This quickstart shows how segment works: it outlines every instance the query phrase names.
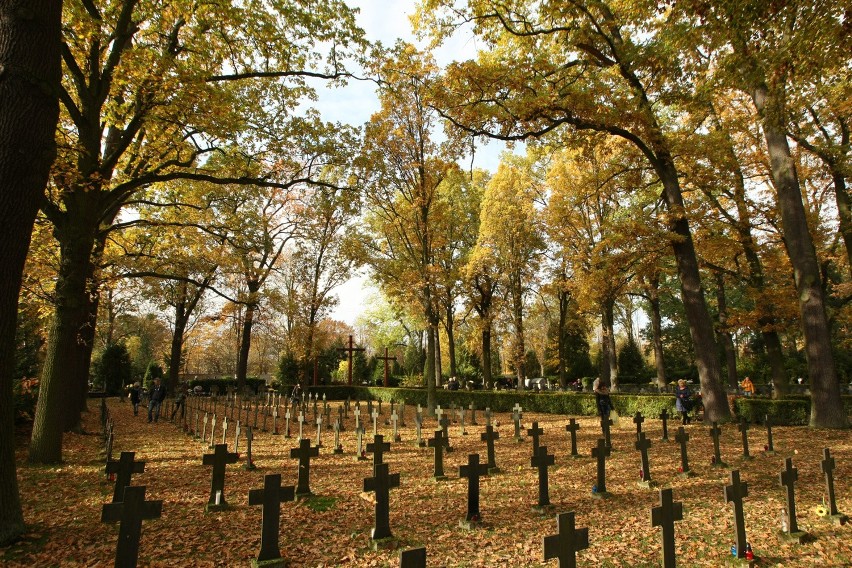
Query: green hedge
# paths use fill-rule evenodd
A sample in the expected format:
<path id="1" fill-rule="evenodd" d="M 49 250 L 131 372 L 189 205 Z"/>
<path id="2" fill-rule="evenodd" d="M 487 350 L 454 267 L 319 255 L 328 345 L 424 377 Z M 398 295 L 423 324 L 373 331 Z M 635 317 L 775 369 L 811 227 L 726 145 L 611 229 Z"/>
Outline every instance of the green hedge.
<path id="1" fill-rule="evenodd" d="M 767 415 L 773 424 L 792 425 L 805 425 L 809 424 L 811 402 L 809 397 L 798 395 L 793 395 L 780 400 L 775 400 L 759 397 L 737 397 L 734 402 L 735 411 L 737 416 L 744 417 L 750 422 L 762 423 Z M 852 415 L 852 396 L 845 395 L 841 396 L 847 416 Z"/>

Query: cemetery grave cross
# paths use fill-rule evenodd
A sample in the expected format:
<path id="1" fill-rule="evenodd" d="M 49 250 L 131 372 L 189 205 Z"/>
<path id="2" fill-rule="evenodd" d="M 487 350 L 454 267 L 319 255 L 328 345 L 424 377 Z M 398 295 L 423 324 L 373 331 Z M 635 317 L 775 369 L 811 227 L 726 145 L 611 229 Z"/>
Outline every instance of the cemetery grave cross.
<path id="1" fill-rule="evenodd" d="M 576 568 L 576 551 L 587 549 L 589 545 L 588 528 L 575 529 L 575 512 L 558 513 L 557 518 L 558 534 L 543 537 L 544 561 L 557 558 L 559 568 Z"/>
<path id="2" fill-rule="evenodd" d="M 194 413 L 194 424 L 193 435 L 194 439 L 198 439 L 198 429 L 199 415 L 197 410 L 195 410 Z M 205 428 L 206 426 L 206 420 L 205 422 Z"/>
<path id="3" fill-rule="evenodd" d="M 273 426 L 273 430 L 272 434 L 276 436 L 279 435 L 278 426 L 278 415 L 279 417 L 278 409 L 277 405 L 272 408 Z"/>
<path id="4" fill-rule="evenodd" d="M 534 421 L 531 428 L 527 429 L 527 434 L 532 438 L 532 442 L 533 448 L 532 457 L 537 456 L 540 443 L 540 435 L 544 433 L 543 429 L 540 428 L 537 421 Z"/>
<path id="5" fill-rule="evenodd" d="M 481 435 L 481 440 L 486 442 L 487 445 L 488 473 L 495 473 L 499 472 L 499 468 L 497 468 L 495 461 L 494 441 L 499 439 L 499 432 L 494 430 L 493 426 L 490 423 L 486 425 L 486 430 Z"/>
<path id="6" fill-rule="evenodd" d="M 476 408 L 474 403 L 472 401 L 469 405 L 469 408 L 471 416 L 470 423 L 473 427 L 477 425 L 475 411 L 476 413 Z"/>
<path id="7" fill-rule="evenodd" d="M 383 441 L 383 435 L 378 435 L 374 435 L 374 442 L 366 444 L 366 451 L 373 454 L 373 465 L 375 466 L 383 463 L 383 454 L 390 451 L 391 447 L 391 444 Z"/>
<path id="8" fill-rule="evenodd" d="M 393 427 L 393 438 L 395 442 L 401 442 L 401 437 L 399 433 L 398 426 L 398 420 L 399 418 L 395 409 L 391 415 L 391 420 Z"/>
<path id="9" fill-rule="evenodd" d="M 443 433 L 443 440 L 447 453 L 452 451 L 449 440 L 448 429 L 450 422 L 446 415 L 443 415 L 439 421 L 439 424 Z"/>
<path id="10" fill-rule="evenodd" d="M 295 493 L 296 497 L 303 497 L 312 495 L 309 487 L 310 469 L 310 457 L 319 457 L 319 448 L 315 447 L 311 447 L 310 439 L 301 439 L 298 447 L 290 450 L 290 458 L 299 458 L 299 464 L 297 484 Z"/>
<path id="11" fill-rule="evenodd" d="M 434 480 L 443 480 L 447 479 L 444 473 L 443 466 L 443 451 L 445 442 L 444 437 L 444 430 L 439 429 L 434 432 L 434 438 L 428 439 L 427 445 L 434 448 Z"/>
<path id="12" fill-rule="evenodd" d="M 687 445 L 688 440 L 690 439 L 683 426 L 680 426 L 674 439 L 679 443 L 680 447 L 681 460 L 680 473 L 685 476 L 690 476 L 690 471 L 688 462 Z"/>
<path id="13" fill-rule="evenodd" d="M 480 464 L 480 458 L 479 454 L 469 454 L 468 459 L 468 464 L 459 466 L 459 478 L 468 478 L 467 509 L 466 517 L 464 521 L 468 523 L 480 521 L 480 477 L 488 474 L 488 464 Z"/>
<path id="14" fill-rule="evenodd" d="M 611 436 L 611 431 L 610 426 L 613 425 L 613 421 L 607 416 L 605 417 L 601 417 L 600 422 L 602 432 L 606 445 L 610 450 L 612 449 Z"/>
<path id="15" fill-rule="evenodd" d="M 298 418 L 299 428 L 299 432 L 298 439 L 301 441 L 303 438 L 303 427 L 305 420 L 306 422 L 305 414 L 303 410 L 301 410 L 300 409 Z"/>
<path id="16" fill-rule="evenodd" d="M 721 433 L 721 429 L 715 421 L 713 421 L 709 432 L 713 440 L 714 454 L 712 465 L 715 467 L 726 467 L 726 464 L 721 460 L 720 451 L 720 443 L 719 441 Z"/>
<path id="17" fill-rule="evenodd" d="M 419 447 L 424 447 L 425 443 L 422 438 L 422 413 L 418 411 L 415 416 L 416 445 Z"/>
<path id="18" fill-rule="evenodd" d="M 360 421 L 360 417 L 361 413 L 359 404 L 358 406 L 357 404 L 356 407 L 354 411 L 355 421 L 355 426 L 356 430 L 360 428 L 361 425 Z"/>
<path id="19" fill-rule="evenodd" d="M 490 407 L 486 407 L 484 412 L 486 421 L 486 425 L 490 425 L 492 422 L 492 413 Z"/>
<path id="20" fill-rule="evenodd" d="M 384 347 L 384 356 L 376 356 L 375 359 L 384 361 L 384 374 L 383 385 L 385 388 L 389 387 L 389 361 L 396 361 L 396 356 L 388 356 L 388 347 Z"/>
<path id="21" fill-rule="evenodd" d="M 634 416 L 632 421 L 636 425 L 636 429 L 637 439 L 639 439 L 639 436 L 642 432 L 642 425 L 645 420 L 640 411 L 637 411 Z"/>
<path id="22" fill-rule="evenodd" d="M 743 459 L 751 459 L 749 452 L 748 436 L 749 424 L 745 417 L 741 417 L 739 423 L 738 428 L 742 435 L 743 454 L 742 455 Z"/>
<path id="23" fill-rule="evenodd" d="M 828 502 L 829 506 L 828 513 L 839 524 L 844 525 L 848 519 L 845 515 L 839 514 L 836 504 L 833 476 L 833 471 L 835 468 L 835 460 L 830 454 L 829 448 L 824 448 L 823 453 L 824 458 L 821 462 L 821 471 L 824 473 L 826 482 L 826 489 L 828 496 Z"/>
<path id="24" fill-rule="evenodd" d="M 221 443 L 226 445 L 226 441 L 228 429 L 228 423 L 227 416 L 225 416 L 223 420 L 222 427 L 222 438 Z"/>
<path id="25" fill-rule="evenodd" d="M 668 441 L 668 433 L 667 422 L 669 417 L 668 410 L 664 408 L 659 416 L 662 422 L 662 441 Z"/>
<path id="26" fill-rule="evenodd" d="M 638 432 L 638 439 L 635 443 L 635 448 L 640 452 L 641 460 L 641 480 L 640 485 L 649 489 L 652 483 L 649 467 L 648 451 L 651 445 L 650 439 L 646 438 L 644 432 Z"/>
<path id="27" fill-rule="evenodd" d="M 281 502 L 293 501 L 295 497 L 293 486 L 281 486 L 281 474 L 269 474 L 264 477 L 264 489 L 253 489 L 249 491 L 248 502 L 250 506 L 262 505 L 262 522 L 261 545 L 257 559 L 257 563 L 280 559 L 279 537 L 280 527 L 280 506 Z"/>
<path id="28" fill-rule="evenodd" d="M 461 431 L 461 435 L 467 435 L 465 427 L 465 418 L 466 410 L 462 407 L 458 409 L 458 414 L 460 425 Z"/>
<path id="29" fill-rule="evenodd" d="M 427 556 L 425 547 L 405 550 L 400 552 L 400 559 L 399 568 L 426 568 L 426 560 Z"/>
<path id="30" fill-rule="evenodd" d="M 241 425 L 238 419 L 235 427 L 234 450 L 235 453 L 239 453 L 239 442 L 241 435 Z"/>
<path id="31" fill-rule="evenodd" d="M 399 422 L 401 427 L 406 427 L 405 418 L 405 404 L 404 402 L 400 402 L 398 411 L 399 417 L 400 422 Z"/>
<path id="32" fill-rule="evenodd" d="M 577 449 L 577 431 L 581 428 L 574 418 L 571 418 L 565 428 L 570 434 L 571 440 L 571 456 L 575 457 L 579 457 Z"/>
<path id="33" fill-rule="evenodd" d="M 103 505 L 101 522 L 120 522 L 114 567 L 119 568 L 135 568 L 137 564 L 142 521 L 161 518 L 162 512 L 162 500 L 152 501 L 145 501 L 146 486 L 127 486 L 124 492 L 123 501 Z"/>
<path id="34" fill-rule="evenodd" d="M 347 353 L 348 364 L 347 371 L 347 377 L 348 385 L 352 386 L 353 353 L 359 351 L 365 351 L 365 348 L 358 348 L 354 347 L 353 336 L 349 334 L 348 342 L 348 346 L 344 348 L 338 348 L 337 351 L 342 351 Z"/>
<path id="35" fill-rule="evenodd" d="M 227 504 L 224 493 L 225 475 L 226 465 L 236 463 L 238 459 L 237 454 L 228 452 L 226 444 L 215 445 L 214 453 L 203 455 L 203 465 L 211 465 L 213 468 L 211 482 L 211 488 L 207 506 L 207 510 L 215 510 L 226 508 Z"/>
<path id="36" fill-rule="evenodd" d="M 536 455 L 531 458 L 531 466 L 538 468 L 539 492 L 537 508 L 544 508 L 550 505 L 549 496 L 548 471 L 548 467 L 555 464 L 555 455 L 547 453 L 547 446 L 540 446 Z"/>
<path id="37" fill-rule="evenodd" d="M 291 416 L 291 412 L 289 408 L 286 408 L 285 413 L 285 438 L 289 438 L 291 437 L 290 426 Z"/>
<path id="38" fill-rule="evenodd" d="M 611 448 L 606 445 L 606 441 L 600 437 L 597 442 L 597 446 L 592 448 L 591 453 L 592 457 L 597 459 L 597 481 L 595 489 L 592 493 L 602 496 L 606 494 L 606 458 L 611 454 Z"/>
<path id="39" fill-rule="evenodd" d="M 746 534 L 743 510 L 743 498 L 748 497 L 748 484 L 740 481 L 740 474 L 739 470 L 734 470 L 730 472 L 731 484 L 724 487 L 724 495 L 727 503 L 732 503 L 734 508 L 734 518 L 736 554 L 737 558 L 744 558 L 746 551 Z"/>
<path id="40" fill-rule="evenodd" d="M 246 453 L 246 461 L 243 466 L 243 469 L 250 471 L 255 469 L 255 467 L 252 456 L 253 430 L 251 426 L 247 425 L 246 428 L 246 444 L 247 448 Z"/>
<path id="41" fill-rule="evenodd" d="M 343 454 L 343 449 L 340 443 L 341 417 L 334 421 L 333 427 L 335 436 L 334 439 L 334 448 L 333 453 L 338 454 Z"/>
<path id="42" fill-rule="evenodd" d="M 521 428 L 522 408 L 517 402 L 513 408 L 513 412 L 512 417 L 513 417 L 514 425 L 515 430 L 514 435 L 516 442 L 521 442 L 522 440 L 520 426 Z"/>
<path id="43" fill-rule="evenodd" d="M 675 545 L 674 522 L 679 521 L 683 519 L 683 507 L 681 502 L 673 502 L 672 488 L 660 489 L 660 506 L 653 507 L 651 513 L 651 523 L 652 527 L 662 526 L 663 556 L 663 568 L 674 568 L 676 564 L 675 561 Z"/>
<path id="44" fill-rule="evenodd" d="M 356 426 L 356 446 L 357 460 L 362 461 L 367 459 L 364 452 L 363 443 L 363 438 L 365 431 L 362 425 Z"/>
<path id="45" fill-rule="evenodd" d="M 786 511 L 786 528 L 785 532 L 791 534 L 800 532 L 798 530 L 795 505 L 795 491 L 794 486 L 798 478 L 797 468 L 792 467 L 792 458 L 786 458 L 785 463 L 785 470 L 779 474 L 780 484 L 786 488 L 786 500 L 787 504 Z"/>
<path id="46" fill-rule="evenodd" d="M 135 473 L 144 473 L 145 461 L 135 461 L 135 452 L 121 452 L 119 460 L 113 460 L 106 463 L 106 474 L 115 474 L 115 483 L 112 501 L 114 503 L 123 501 L 124 489 L 131 485 L 131 476 Z"/>
<path id="47" fill-rule="evenodd" d="M 363 488 L 365 492 L 375 492 L 376 496 L 375 505 L 375 524 L 370 536 L 374 540 L 392 537 L 389 524 L 389 489 L 399 487 L 400 483 L 400 473 L 389 474 L 389 466 L 386 462 L 374 466 L 373 478 L 364 478 Z"/>
<path id="48" fill-rule="evenodd" d="M 203 422 L 203 428 L 201 438 L 203 444 L 206 440 L 206 436 L 208 421 L 209 421 L 208 414 L 207 412 L 204 413 Z"/>
<path id="49" fill-rule="evenodd" d="M 213 414 L 211 421 L 210 439 L 208 448 L 211 449 L 215 448 L 216 445 L 214 441 L 214 437 L 216 428 L 217 418 L 216 414 Z"/>
<path id="50" fill-rule="evenodd" d="M 317 442 L 316 447 L 321 449 L 322 445 L 322 429 L 323 419 L 321 415 L 316 418 L 316 432 Z"/>
<path id="51" fill-rule="evenodd" d="M 345 417 L 344 416 L 344 410 L 343 406 L 338 406 L 338 418 L 339 430 L 341 431 L 345 431 L 344 422 Z"/>
<path id="52" fill-rule="evenodd" d="M 374 436 L 377 435 L 377 429 L 378 417 L 380 413 L 376 410 L 374 410 L 371 415 L 373 423 L 373 430 Z"/>

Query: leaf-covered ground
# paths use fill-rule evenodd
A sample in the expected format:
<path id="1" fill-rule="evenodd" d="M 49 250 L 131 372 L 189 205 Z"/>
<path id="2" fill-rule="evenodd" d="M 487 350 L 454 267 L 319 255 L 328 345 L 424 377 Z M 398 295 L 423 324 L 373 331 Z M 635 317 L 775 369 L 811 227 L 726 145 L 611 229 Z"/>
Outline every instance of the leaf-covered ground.
<path id="1" fill-rule="evenodd" d="M 578 554 L 579 566 L 659 566 L 661 562 L 661 531 L 650 524 L 650 510 L 660 501 L 658 489 L 639 489 L 640 455 L 634 448 L 635 426 L 628 418 L 613 430 L 613 454 L 607 463 L 607 501 L 591 497 L 597 467 L 589 452 L 601 432 L 597 420 L 579 417 L 579 459 L 570 458 L 570 439 L 564 428 L 569 417 L 524 413 L 525 430 L 536 420 L 545 432 L 540 441 L 555 455 L 556 466 L 550 469 L 551 513 L 533 511 L 538 495 L 538 472 L 530 467 L 531 440 L 515 443 L 510 414 L 495 414 L 501 439 L 496 442 L 496 462 L 503 472 L 481 480 L 482 526 L 471 531 L 458 526 L 466 511 L 467 480 L 458 478 L 458 469 L 472 452 L 485 457 L 483 415 L 462 437 L 458 423 L 449 426 L 453 451 L 445 456 L 446 481 L 433 481 L 433 450 L 414 447 L 413 408 L 407 407 L 407 427 L 384 459 L 401 477 L 401 486 L 390 493 L 390 524 L 396 541 L 390 548 L 371 551 L 370 536 L 375 511 L 369 494 L 362 493 L 363 479 L 372 476 L 371 461 L 356 461 L 352 412 L 342 435 L 343 455 L 332 454 L 332 434 L 323 433 L 325 447 L 312 463 L 310 486 L 316 498 L 282 505 L 281 552 L 292 566 L 397 566 L 400 549 L 427 546 L 429 566 L 555 566 L 557 561 L 543 562 L 542 536 L 556 533 L 555 513 L 575 510 L 577 527 L 589 527 L 590 548 Z M 689 461 L 696 478 L 679 478 L 680 452 L 676 442 L 661 442 L 661 421 L 648 419 L 643 426 L 653 444 L 650 453 L 651 475 L 660 487 L 673 487 L 675 501 L 683 502 L 684 520 L 675 525 L 679 566 L 720 566 L 730 558 L 734 516 L 722 493 L 733 467 L 750 486 L 744 509 L 748 539 L 764 566 L 852 566 L 852 527 L 835 525 L 812 512 L 826 493 L 820 465 L 823 447 L 829 447 L 836 460 L 835 481 L 839 511 L 852 513 L 852 446 L 849 432 L 773 427 L 777 456 L 765 455 L 766 429 L 757 425 L 748 433 L 753 460 L 742 460 L 741 436 L 734 425 L 724 426 L 721 454 L 729 469 L 711 467 L 712 443 L 706 424 L 689 424 Z M 134 476 L 133 484 L 147 486 L 146 498 L 163 500 L 163 518 L 144 522 L 138 564 L 150 566 L 246 566 L 259 550 L 261 507 L 248 506 L 248 490 L 262 487 L 264 474 L 281 473 L 283 484 L 296 484 L 298 462 L 288 457 L 297 440 L 257 431 L 252 452 L 258 469 L 246 472 L 240 464 L 227 466 L 225 495 L 232 507 L 229 511 L 204 513 L 210 486 L 210 467 L 202 466 L 202 455 L 210 450 L 167 421 L 149 425 L 143 416 L 133 417 L 129 404 L 113 399 L 108 404 L 115 423 L 114 457 L 127 450 L 146 462 L 145 472 Z M 112 566 L 118 527 L 100 522 L 102 505 L 111 500 L 113 486 L 105 477 L 96 401 L 84 421 L 89 434 L 65 436 L 65 464 L 51 467 L 26 464 L 27 431 L 19 431 L 18 474 L 29 534 L 18 544 L 0 549 L 0 562 L 5 566 Z M 792 458 L 800 476 L 796 487 L 799 527 L 814 537 L 806 545 L 789 542 L 778 533 L 785 494 L 777 481 L 786 456 Z M 435 430 L 435 419 L 426 419 L 423 433 Z M 391 426 L 380 425 L 380 432 L 391 438 Z M 227 439 L 233 444 L 233 424 Z"/>

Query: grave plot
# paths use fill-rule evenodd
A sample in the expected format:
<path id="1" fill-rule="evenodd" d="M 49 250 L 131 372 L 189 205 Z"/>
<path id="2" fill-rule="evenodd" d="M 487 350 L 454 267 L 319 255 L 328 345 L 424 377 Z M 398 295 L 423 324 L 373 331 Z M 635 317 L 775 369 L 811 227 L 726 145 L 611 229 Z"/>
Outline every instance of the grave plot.
<path id="1" fill-rule="evenodd" d="M 374 478 L 373 456 L 357 461 L 353 401 L 338 433 L 343 453 L 335 454 L 328 422 L 323 426 L 325 444 L 310 461 L 310 496 L 298 502 L 280 504 L 279 554 L 292 566 L 398 566 L 401 551 L 426 546 L 430 566 L 554 567 L 557 560 L 544 561 L 544 538 L 561 532 L 554 519 L 561 513 L 574 512 L 577 528 L 588 528 L 588 548 L 573 544 L 577 566 L 659 566 L 664 556 L 661 526 L 651 525 L 651 510 L 660 506 L 659 492 L 638 488 L 640 461 L 635 423 L 626 419 L 610 431 L 614 450 L 606 460 L 606 500 L 592 498 L 597 464 L 590 454 L 601 435 L 601 422 L 594 417 L 548 415 L 522 410 L 523 443 L 516 442 L 512 413 L 476 411 L 477 426 L 468 412 L 463 436 L 460 421 L 446 425 L 454 451 L 443 455 L 444 482 L 434 482 L 434 448 L 416 446 L 415 405 L 406 405 L 397 427 L 403 440 L 382 456 L 391 474 L 399 473 L 399 485 L 389 492 L 386 511 L 396 548 L 372 550 L 369 542 L 376 525 L 376 493 L 364 491 L 364 479 Z M 753 424 L 749 432 L 752 460 L 742 460 L 742 434 L 735 423 L 720 425 L 720 459 L 733 468 L 713 467 L 714 447 L 707 423 L 687 425 L 689 478 L 680 476 L 681 446 L 672 427 L 668 442 L 662 442 L 662 421 L 647 414 L 641 430 L 653 444 L 647 449 L 654 482 L 673 490 L 674 501 L 683 504 L 683 520 L 675 522 L 674 555 L 678 566 L 723 566 L 737 537 L 734 506 L 724 495 L 734 466 L 749 489 L 742 515 L 748 541 L 762 562 L 789 566 L 852 565 L 852 543 L 847 528 L 813 512 L 828 494 L 823 462 L 827 460 L 837 512 L 852 512 L 852 436 L 849 432 L 819 431 L 819 443 L 813 443 L 814 431 L 773 425 L 773 455 L 763 450 L 767 443 L 765 426 Z M 263 407 L 253 434 L 252 455 L 256 470 L 246 470 L 246 425 L 254 427 L 255 404 L 231 407 L 219 400 L 215 441 L 221 442 L 223 419 L 228 411 L 228 446 L 237 449 L 238 461 L 225 467 L 225 488 L 229 510 L 204 512 L 210 493 L 212 468 L 202 464 L 202 455 L 207 453 L 214 409 L 210 404 L 205 444 L 185 434 L 180 423 L 148 425 L 134 419 L 129 404 L 110 400 L 109 409 L 114 425 L 113 460 L 123 452 L 135 452 L 135 461 L 145 462 L 144 472 L 132 475 L 132 483 L 146 486 L 146 500 L 162 501 L 162 517 L 143 522 L 139 553 L 139 566 L 248 566 L 272 540 L 262 542 L 263 506 L 250 504 L 249 491 L 264 487 L 266 475 L 281 475 L 280 486 L 298 485 L 298 460 L 289 456 L 297 445 L 298 423 L 293 419 L 291 439 L 284 438 L 284 403 L 278 409 L 280 435 L 274 435 L 271 417 L 263 433 Z M 26 438 L 20 440 L 18 471 L 30 535 L 19 545 L 0 550 L 0 564 L 11 567 L 60 564 L 67 566 L 112 565 L 116 552 L 118 523 L 100 523 L 102 506 L 112 501 L 115 487 L 105 476 L 100 437 L 68 434 L 65 465 L 35 469 L 26 465 Z M 483 526 L 472 531 L 458 527 L 469 511 L 469 479 L 458 476 L 472 454 L 480 454 L 480 466 L 487 462 L 487 441 L 481 437 L 488 419 L 499 438 L 493 439 L 497 474 L 479 476 L 479 509 Z M 788 496 L 779 479 L 788 456 L 796 469 L 795 494 L 798 529 L 816 540 L 803 544 L 781 537 L 781 511 Z M 535 421 L 544 432 L 541 442 L 555 459 L 548 469 L 549 514 L 532 511 L 539 498 L 539 470 L 530 466 L 532 439 L 527 432 Z M 394 436 L 388 402 L 376 427 L 386 441 Z M 432 438 L 440 425 L 423 409 L 423 439 Z M 367 431 L 363 443 L 374 442 L 366 403 L 361 403 L 361 420 Z M 86 415 L 88 431 L 98 431 L 97 412 Z M 340 401 L 328 401 L 332 421 L 340 416 Z M 236 420 L 242 423 L 239 447 L 234 442 Z M 569 459 L 575 434 L 578 457 Z M 580 429 L 566 431 L 570 417 Z M 305 436 L 313 436 L 315 428 L 305 425 Z M 197 410 L 188 406 L 187 415 L 194 418 Z M 306 415 L 314 419 L 310 403 Z"/>

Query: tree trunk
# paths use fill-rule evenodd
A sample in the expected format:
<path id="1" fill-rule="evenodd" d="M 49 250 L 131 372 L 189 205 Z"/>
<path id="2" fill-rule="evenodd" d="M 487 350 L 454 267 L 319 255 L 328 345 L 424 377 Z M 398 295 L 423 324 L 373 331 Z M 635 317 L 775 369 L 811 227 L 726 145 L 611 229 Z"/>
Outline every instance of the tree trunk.
<path id="1" fill-rule="evenodd" d="M 251 335 L 253 324 L 253 317 L 257 306 L 253 303 L 247 303 L 243 322 L 236 375 L 236 386 L 237 392 L 243 392 L 246 382 L 248 361 L 251 343 Z"/>
<path id="2" fill-rule="evenodd" d="M 430 323 L 427 330 L 426 347 L 426 358 L 424 372 L 424 376 L 427 392 L 427 404 L 428 412 L 431 416 L 434 412 L 436 404 L 435 358 L 435 331 L 437 326 L 433 323 Z"/>
<path id="3" fill-rule="evenodd" d="M 190 315 L 187 311 L 184 301 L 176 302 L 175 309 L 175 322 L 170 349 L 168 378 L 165 386 L 168 392 L 173 392 L 179 383 L 179 377 L 181 365 L 184 336 Z"/>
<path id="4" fill-rule="evenodd" d="M 616 349 L 614 329 L 614 300 L 608 300 L 603 301 L 602 310 L 602 352 L 604 356 L 603 367 L 604 365 L 605 376 L 601 378 L 603 383 L 609 384 L 611 391 L 618 392 L 618 380 L 617 355 Z"/>
<path id="5" fill-rule="evenodd" d="M 489 323 L 483 323 L 483 328 L 481 334 L 482 363 L 483 383 L 484 387 L 489 389 L 492 388 L 493 380 L 491 369 L 492 365 L 491 340 L 491 328 Z"/>
<path id="6" fill-rule="evenodd" d="M 435 345 L 435 378 L 436 388 L 441 387 L 442 385 L 442 361 L 441 357 L 440 334 L 439 324 L 436 322 L 434 327 Z"/>
<path id="7" fill-rule="evenodd" d="M 838 210 L 839 228 L 847 253 L 847 259 L 849 271 L 852 272 L 852 204 L 847 189 L 845 176 L 837 167 L 835 163 L 830 163 L 829 166 L 831 171 L 833 183 L 835 191 L 835 202 Z"/>
<path id="8" fill-rule="evenodd" d="M 568 383 L 567 374 L 566 335 L 566 330 L 568 322 L 568 310 L 571 296 L 569 292 L 560 289 L 558 293 L 559 311 L 559 315 L 557 335 L 557 372 L 559 384 L 562 388 L 566 388 Z"/>
<path id="9" fill-rule="evenodd" d="M 716 282 L 717 305 L 718 311 L 718 335 L 725 352 L 725 360 L 729 388 L 736 390 L 738 383 L 736 365 L 736 352 L 734 346 L 733 338 L 728 328 L 727 321 L 727 312 L 724 275 L 720 271 L 715 271 L 714 275 Z"/>
<path id="10" fill-rule="evenodd" d="M 655 358 L 656 380 L 658 388 L 663 391 L 667 388 L 667 382 L 664 361 L 663 345 L 662 340 L 662 321 L 660 309 L 659 294 L 659 274 L 654 274 L 646 285 L 646 292 L 648 299 L 650 311 L 649 315 L 652 327 L 652 332 Z"/>
<path id="11" fill-rule="evenodd" d="M 794 272 L 794 278 L 798 295 L 801 321 L 812 396 L 810 423 L 811 427 L 842 428 L 847 426 L 847 418 L 840 396 L 840 391 L 832 351 L 820 270 L 813 242 L 808 226 L 798 178 L 787 140 L 784 120 L 783 89 L 779 87 L 772 94 L 764 83 L 753 87 L 752 99 L 762 119 L 762 124 L 781 216 L 785 244 Z"/>
<path id="12" fill-rule="evenodd" d="M 511 281 L 512 317 L 516 335 L 513 350 L 513 358 L 516 369 L 517 381 L 517 389 L 521 391 L 525 389 L 525 350 L 523 311 L 523 297 L 521 287 L 521 280 L 520 275 L 516 274 L 511 277 Z"/>
<path id="13" fill-rule="evenodd" d="M 454 315 L 452 309 L 448 308 L 446 311 L 446 317 L 445 326 L 448 345 L 448 356 L 450 368 L 449 373 L 453 378 L 458 376 L 455 347 L 454 330 Z"/>
<path id="14" fill-rule="evenodd" d="M 10 543 L 24 533 L 25 529 L 16 474 L 13 382 L 12 378 L 15 366 L 15 334 L 21 278 L 31 237 L 33 224 L 47 182 L 49 171 L 55 155 L 55 133 L 58 116 L 57 96 L 61 74 L 60 67 L 61 23 L 62 1 L 34 0 L 23 6 L 18 1 L 0 0 L 0 58 L 4 70 L 0 76 L 0 224 L 3 228 L 3 237 L 0 241 L 0 263 L 3 267 L 3 276 L 0 280 L 0 547 Z"/>

